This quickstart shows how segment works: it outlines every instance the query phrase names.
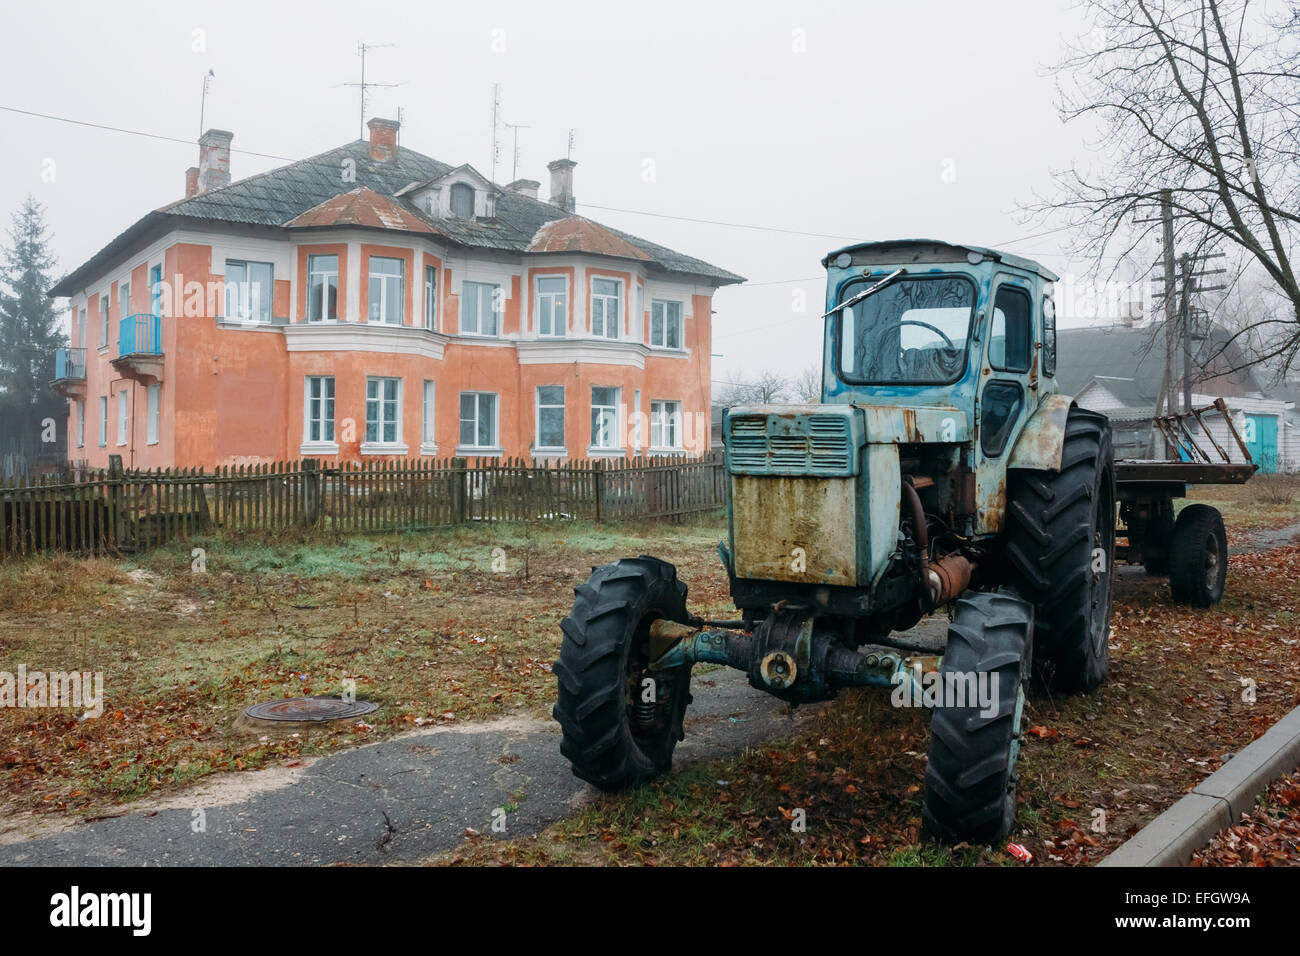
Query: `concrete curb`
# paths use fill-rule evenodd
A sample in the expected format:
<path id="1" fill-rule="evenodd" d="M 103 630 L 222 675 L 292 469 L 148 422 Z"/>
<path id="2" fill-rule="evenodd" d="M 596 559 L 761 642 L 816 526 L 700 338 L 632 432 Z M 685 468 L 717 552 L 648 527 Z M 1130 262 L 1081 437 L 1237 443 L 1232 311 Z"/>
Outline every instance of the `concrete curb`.
<path id="1" fill-rule="evenodd" d="M 1244 748 L 1223 766 L 1098 864 L 1103 867 L 1160 867 L 1185 865 L 1195 851 L 1207 845 L 1214 835 L 1238 821 L 1253 805 L 1256 798 L 1270 783 L 1300 766 L 1300 706 L 1286 715 L 1263 735 Z"/>

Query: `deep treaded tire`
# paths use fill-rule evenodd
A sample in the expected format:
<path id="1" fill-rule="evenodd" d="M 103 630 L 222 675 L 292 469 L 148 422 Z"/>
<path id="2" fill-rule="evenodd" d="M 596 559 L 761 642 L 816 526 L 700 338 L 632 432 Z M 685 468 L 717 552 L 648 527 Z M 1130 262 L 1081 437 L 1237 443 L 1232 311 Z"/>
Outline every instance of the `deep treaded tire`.
<path id="1" fill-rule="evenodd" d="M 574 774 L 602 789 L 617 790 L 634 786 L 669 770 L 673 749 L 682 736 L 682 719 L 689 700 L 690 667 L 654 675 L 656 704 L 648 707 L 641 701 L 649 662 L 648 628 L 659 617 L 687 624 L 686 585 L 678 580 L 673 565 L 645 556 L 595 567 L 588 581 L 576 589 L 572 611 L 562 622 L 563 639 L 559 659 L 553 667 L 559 694 L 552 714 L 562 727 L 561 753 L 571 761 Z"/>
<path id="2" fill-rule="evenodd" d="M 1111 582 L 1115 548 L 1116 494 L 1110 424 L 1104 415 L 1072 406 L 1067 417 L 1060 472 L 1017 470 L 1008 474 L 1006 554 L 1011 566 L 1011 585 L 1035 606 L 1034 676 L 1043 688 L 1058 693 L 1092 692 L 1104 681 L 1108 668 L 1108 642 L 1112 603 Z"/>
<path id="3" fill-rule="evenodd" d="M 1226 581 L 1228 551 L 1222 517 L 1218 509 L 1202 504 L 1189 504 L 1179 513 L 1174 526 L 1169 564 L 1170 590 L 1174 601 L 1200 608 L 1207 608 L 1221 601 Z"/>
<path id="4" fill-rule="evenodd" d="M 922 815 L 924 832 L 930 838 L 948 842 L 990 843 L 1002 840 L 1011 831 L 1015 817 L 1016 762 L 1019 753 L 1025 682 L 1029 679 L 1033 643 L 1034 613 L 1032 605 L 1010 592 L 981 593 L 968 591 L 957 603 L 939 676 L 989 673 L 987 686 L 996 694 L 997 712 L 984 716 L 978 701 L 968 706 L 936 706 L 932 713 L 929 757 L 925 774 L 926 790 Z"/>

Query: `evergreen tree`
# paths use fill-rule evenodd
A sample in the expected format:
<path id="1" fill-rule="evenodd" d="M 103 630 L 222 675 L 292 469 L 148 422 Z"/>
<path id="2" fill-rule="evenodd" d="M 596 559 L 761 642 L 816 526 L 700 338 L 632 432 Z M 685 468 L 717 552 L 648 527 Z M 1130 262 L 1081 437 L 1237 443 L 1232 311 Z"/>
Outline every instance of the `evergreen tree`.
<path id="1" fill-rule="evenodd" d="M 67 402 L 49 388 L 55 373 L 55 349 L 66 344 L 53 303 L 46 293 L 52 287 L 55 262 L 43 207 L 30 193 L 12 218 L 8 245 L 0 254 L 0 451 L 49 452 L 54 448 L 41 444 L 42 421 L 51 417 L 57 424 L 60 438 L 66 429 Z"/>

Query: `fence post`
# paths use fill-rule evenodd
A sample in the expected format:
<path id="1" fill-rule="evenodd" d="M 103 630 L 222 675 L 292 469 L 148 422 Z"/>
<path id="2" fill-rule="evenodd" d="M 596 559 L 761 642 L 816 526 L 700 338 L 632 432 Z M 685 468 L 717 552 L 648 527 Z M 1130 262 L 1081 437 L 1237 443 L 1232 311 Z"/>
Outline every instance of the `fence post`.
<path id="1" fill-rule="evenodd" d="M 123 500 L 124 486 L 123 482 L 124 476 L 122 458 L 121 454 L 111 454 L 109 458 L 109 482 L 110 512 L 112 521 L 113 549 L 122 551 L 126 543 L 126 518 Z"/>
<path id="2" fill-rule="evenodd" d="M 593 477 L 595 497 L 595 520 L 599 523 L 603 520 L 604 500 L 604 467 L 605 463 L 603 459 L 598 459 L 594 462 Z"/>
<path id="3" fill-rule="evenodd" d="M 466 513 L 468 494 L 467 484 L 469 480 L 469 475 L 467 467 L 467 459 L 462 457 L 453 457 L 451 461 L 453 478 L 452 491 L 451 512 L 450 517 L 453 524 L 463 523 L 466 519 Z"/>
<path id="4" fill-rule="evenodd" d="M 308 458 L 302 460 L 300 464 L 303 483 L 303 516 L 307 527 L 315 527 L 320 518 L 321 504 L 322 476 L 317 468 L 318 462 L 314 459 Z"/>

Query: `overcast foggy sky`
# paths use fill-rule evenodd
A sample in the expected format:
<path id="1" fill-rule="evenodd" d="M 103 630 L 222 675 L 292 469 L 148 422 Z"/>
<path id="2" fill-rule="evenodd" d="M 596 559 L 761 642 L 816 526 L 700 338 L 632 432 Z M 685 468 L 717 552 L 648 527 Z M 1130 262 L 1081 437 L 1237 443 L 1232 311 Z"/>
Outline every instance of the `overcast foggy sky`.
<path id="1" fill-rule="evenodd" d="M 1062 257 L 1063 234 L 1006 244 L 1056 224 L 1022 224 L 1015 205 L 1050 189 L 1049 171 L 1087 157 L 1084 127 L 1063 126 L 1054 107 L 1055 84 L 1045 70 L 1085 28 L 1070 0 L 856 2 L 450 3 L 15 3 L 5 0 L 0 45 L 0 105 L 197 141 L 202 77 L 215 70 L 203 125 L 234 131 L 233 180 L 284 164 L 240 149 L 300 159 L 359 137 L 358 90 L 357 41 L 397 44 L 370 53 L 367 79 L 404 85 L 372 91 L 367 117 L 404 115 L 401 144 L 453 165 L 466 162 L 491 175 L 491 84 L 501 83 L 503 120 L 523 124 L 519 175 L 550 185 L 545 163 L 565 154 L 568 128 L 575 128 L 577 212 L 740 273 L 756 286 L 722 288 L 714 299 L 714 381 L 734 371 L 783 366 L 791 374 L 821 359 L 821 255 L 851 239 L 927 237 L 998 246 L 1038 259 L 1062 275 L 1087 267 Z M 0 213 L 5 223 L 28 191 L 46 205 L 62 275 L 147 211 L 183 197 L 184 169 L 197 163 L 197 147 L 0 112 Z M 586 204 L 759 225 L 846 237 L 810 238 L 610 212 Z M 510 131 L 505 129 L 497 182 L 511 179 Z M 792 291 L 804 289 L 808 311 L 792 311 Z M 42 182 L 45 161 L 54 160 L 55 182 Z M 206 51 L 194 51 L 194 30 L 202 30 Z M 795 51 L 796 31 L 802 31 L 806 52 Z M 642 174 L 653 160 L 654 182 Z"/>

